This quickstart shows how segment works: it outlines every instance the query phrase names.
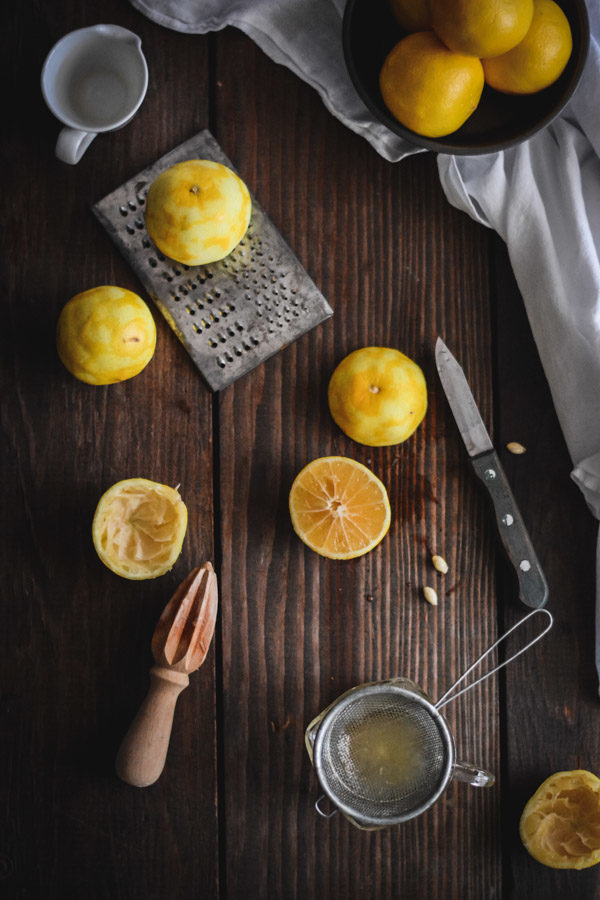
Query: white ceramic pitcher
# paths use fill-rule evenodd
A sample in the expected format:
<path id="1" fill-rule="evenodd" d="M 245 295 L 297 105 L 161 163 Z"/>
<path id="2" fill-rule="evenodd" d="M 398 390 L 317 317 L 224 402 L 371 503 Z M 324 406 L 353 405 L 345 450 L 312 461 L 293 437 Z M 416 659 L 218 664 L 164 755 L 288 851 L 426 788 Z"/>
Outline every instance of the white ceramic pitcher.
<path id="1" fill-rule="evenodd" d="M 118 25 L 100 24 L 71 32 L 58 41 L 47 56 L 41 74 L 41 88 L 46 103 L 51 111 L 64 126 L 59 135 L 55 152 L 59 159 L 70 164 L 77 164 L 97 134 L 116 130 L 127 124 L 139 108 L 145 96 L 148 84 L 148 69 L 141 47 L 141 40 L 136 34 Z"/>

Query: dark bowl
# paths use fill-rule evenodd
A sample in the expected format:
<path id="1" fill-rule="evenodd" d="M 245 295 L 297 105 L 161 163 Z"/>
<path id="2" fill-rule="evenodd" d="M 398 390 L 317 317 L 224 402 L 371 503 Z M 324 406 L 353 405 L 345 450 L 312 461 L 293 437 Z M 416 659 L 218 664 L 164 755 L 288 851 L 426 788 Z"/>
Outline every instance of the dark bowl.
<path id="1" fill-rule="evenodd" d="M 388 0 L 348 0 L 343 19 L 343 47 L 347 68 L 358 93 L 373 115 L 394 133 L 420 147 L 442 153 L 466 155 L 484 154 L 501 150 L 524 141 L 551 122 L 563 109 L 581 78 L 589 46 L 589 22 L 584 0 L 556 0 L 569 20 L 573 37 L 573 51 L 564 72 L 554 84 L 535 94 L 524 96 L 504 95 L 486 85 L 477 109 L 459 130 L 443 138 L 429 138 L 421 136 L 399 123 L 386 108 L 379 91 L 379 74 L 387 54 L 405 34 L 391 12 Z"/>

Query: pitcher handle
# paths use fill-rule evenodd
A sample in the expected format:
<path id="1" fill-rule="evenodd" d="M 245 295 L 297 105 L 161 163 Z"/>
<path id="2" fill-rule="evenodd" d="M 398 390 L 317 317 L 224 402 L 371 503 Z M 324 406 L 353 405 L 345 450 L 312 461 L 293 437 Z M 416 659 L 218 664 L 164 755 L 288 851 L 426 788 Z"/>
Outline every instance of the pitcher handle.
<path id="1" fill-rule="evenodd" d="M 470 763 L 455 761 L 452 772 L 452 777 L 458 781 L 468 784 L 475 787 L 490 787 L 494 785 L 495 781 L 495 776 L 490 772 Z"/>
<path id="2" fill-rule="evenodd" d="M 56 157 L 63 162 L 73 165 L 77 164 L 96 136 L 96 133 L 88 132 L 68 127 L 64 127 L 61 131 L 58 137 L 55 152 Z"/>

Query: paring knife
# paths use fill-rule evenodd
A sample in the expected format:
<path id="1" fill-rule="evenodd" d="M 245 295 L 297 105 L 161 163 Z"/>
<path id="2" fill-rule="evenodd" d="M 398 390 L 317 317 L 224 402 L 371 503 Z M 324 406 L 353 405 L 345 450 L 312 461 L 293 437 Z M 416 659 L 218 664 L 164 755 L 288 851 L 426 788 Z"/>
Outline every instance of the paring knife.
<path id="1" fill-rule="evenodd" d="M 480 414 L 462 369 L 442 340 L 438 336 L 435 352 L 438 373 L 448 401 L 476 473 L 485 487 L 493 503 L 498 530 L 506 553 L 517 574 L 520 600 L 527 606 L 536 609 L 544 606 L 548 598 L 548 586 L 499 459 Z"/>

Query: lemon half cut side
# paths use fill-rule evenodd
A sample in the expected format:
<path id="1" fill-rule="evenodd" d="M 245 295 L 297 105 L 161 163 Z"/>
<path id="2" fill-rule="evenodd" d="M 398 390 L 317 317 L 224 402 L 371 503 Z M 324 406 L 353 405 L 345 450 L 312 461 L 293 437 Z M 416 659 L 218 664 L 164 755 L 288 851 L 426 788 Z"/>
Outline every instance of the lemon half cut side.
<path id="1" fill-rule="evenodd" d="M 289 497 L 289 507 L 293 528 L 304 543 L 319 554 L 331 559 L 351 559 L 365 554 L 377 546 L 389 530 L 391 515 L 389 500 L 386 488 L 373 472 L 361 463 L 347 457 L 331 456 L 315 459 L 302 469 L 293 482 Z"/>
<path id="2" fill-rule="evenodd" d="M 142 478 L 130 478 L 116 483 L 103 494 L 97 506 L 92 523 L 92 534 L 94 546 L 102 562 L 117 575 L 134 580 L 152 579 L 164 574 L 171 569 L 180 554 L 187 528 L 187 509 L 177 489 Z"/>

